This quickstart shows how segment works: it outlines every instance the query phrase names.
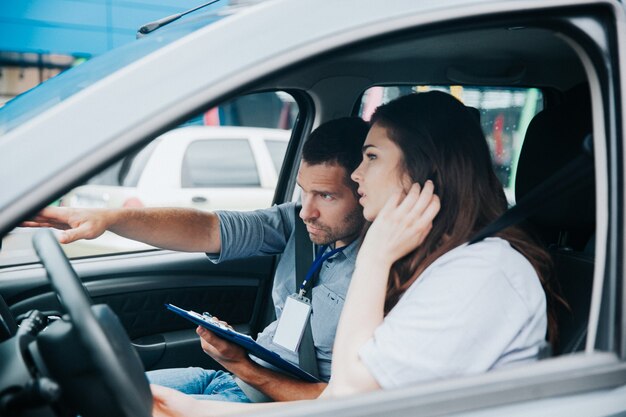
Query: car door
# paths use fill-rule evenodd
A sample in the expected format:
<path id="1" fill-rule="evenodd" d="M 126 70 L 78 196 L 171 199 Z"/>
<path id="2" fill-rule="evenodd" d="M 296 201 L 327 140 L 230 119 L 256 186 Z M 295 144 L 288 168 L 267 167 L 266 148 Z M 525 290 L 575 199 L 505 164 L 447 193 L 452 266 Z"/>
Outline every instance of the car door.
<path id="1" fill-rule="evenodd" d="M 108 304 L 117 314 L 139 353 L 147 370 L 168 367 L 200 366 L 209 367 L 217 366 L 201 349 L 192 324 L 165 309 L 164 304 L 169 303 L 200 312 L 207 311 L 232 325 L 241 332 L 255 334 L 273 315 L 272 303 L 268 302 L 276 257 L 269 256 L 226 262 L 215 266 L 204 253 L 182 253 L 156 249 L 107 232 L 101 238 L 67 244 L 64 248 L 95 304 Z M 258 159 L 253 155 L 249 136 L 257 128 L 221 127 L 201 128 L 210 131 L 209 137 L 190 137 L 184 134 L 186 128 L 174 129 L 173 141 L 162 135 L 142 174 L 144 182 L 151 181 L 152 191 L 156 192 L 153 202 L 138 192 L 139 200 L 146 206 L 194 207 L 184 198 L 203 192 L 211 193 L 211 209 L 230 209 L 247 210 L 269 207 L 273 199 L 276 183 L 273 163 L 266 151 Z M 16 318 L 35 308 L 55 316 L 59 310 L 58 303 L 49 286 L 46 274 L 36 262 L 30 241 L 33 231 L 19 227 L 5 242 L 3 250 L 4 265 L 0 270 L 0 291 Z M 264 187 L 240 187 L 245 181 L 261 177 L 255 165 L 260 161 L 266 164 L 263 170 L 272 172 L 274 182 L 268 183 L 265 172 Z M 188 174 L 191 178 L 171 190 L 164 177 L 171 171 L 178 173 L 178 180 Z M 277 134 L 287 141 L 291 128 Z M 287 147 L 281 147 L 282 155 L 273 155 L 282 162 Z M 213 188 L 199 187 L 207 183 L 218 184 Z M 21 257 L 14 257 L 19 251 L 29 253 Z M 264 144 L 255 136 L 257 147 Z M 158 158 L 169 153 L 173 158 Z M 19 235 L 19 249 L 14 241 Z M 141 189 L 141 180 L 136 188 Z"/>

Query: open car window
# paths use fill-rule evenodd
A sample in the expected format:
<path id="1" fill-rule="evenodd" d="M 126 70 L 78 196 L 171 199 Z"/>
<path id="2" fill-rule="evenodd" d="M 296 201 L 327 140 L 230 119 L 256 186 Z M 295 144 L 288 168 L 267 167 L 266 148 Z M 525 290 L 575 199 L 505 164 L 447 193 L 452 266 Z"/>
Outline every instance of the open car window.
<path id="1" fill-rule="evenodd" d="M 52 203 L 58 206 L 100 208 L 137 207 L 183 207 L 204 210 L 253 210 L 271 205 L 277 180 L 294 123 L 298 114 L 298 106 L 293 97 L 284 92 L 265 92 L 242 96 L 210 109 L 161 135 L 139 150 L 127 155 Z M 99 238 L 75 242 L 64 246 L 65 254 L 72 258 L 154 249 L 148 245 L 120 237 L 109 231 Z M 32 229 L 17 228 L 4 238 L 0 261 L 0 267 L 37 262 L 31 243 Z"/>

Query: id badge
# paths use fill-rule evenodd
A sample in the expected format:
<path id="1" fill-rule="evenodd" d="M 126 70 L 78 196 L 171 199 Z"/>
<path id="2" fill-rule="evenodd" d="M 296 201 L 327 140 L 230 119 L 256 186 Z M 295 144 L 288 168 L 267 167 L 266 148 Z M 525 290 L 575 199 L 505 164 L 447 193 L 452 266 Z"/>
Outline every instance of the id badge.
<path id="1" fill-rule="evenodd" d="M 292 294 L 287 299 L 273 338 L 273 342 L 293 352 L 297 352 L 301 340 L 311 312 L 311 306 L 310 301 L 306 297 L 302 297 L 296 294 Z"/>

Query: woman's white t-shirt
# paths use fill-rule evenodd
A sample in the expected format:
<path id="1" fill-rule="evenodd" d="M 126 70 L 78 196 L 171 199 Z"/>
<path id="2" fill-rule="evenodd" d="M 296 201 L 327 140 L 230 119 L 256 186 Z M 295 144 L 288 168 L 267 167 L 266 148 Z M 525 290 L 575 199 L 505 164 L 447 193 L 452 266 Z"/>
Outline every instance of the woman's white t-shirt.
<path id="1" fill-rule="evenodd" d="M 359 351 L 361 360 L 384 389 L 455 376 L 477 374 L 511 364 L 536 360 L 544 347 L 547 324 L 546 298 L 538 277 L 530 262 L 501 238 L 489 238 L 472 245 L 463 245 L 448 252 L 432 263 L 410 287 L 376 330 L 373 337 Z"/>

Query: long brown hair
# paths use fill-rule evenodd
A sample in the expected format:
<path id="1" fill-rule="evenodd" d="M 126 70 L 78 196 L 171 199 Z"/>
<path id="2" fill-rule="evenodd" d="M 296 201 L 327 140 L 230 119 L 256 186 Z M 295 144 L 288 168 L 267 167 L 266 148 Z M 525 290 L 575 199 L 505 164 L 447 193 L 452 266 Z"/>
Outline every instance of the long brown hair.
<path id="1" fill-rule="evenodd" d="M 404 169 L 414 182 L 422 184 L 428 179 L 432 180 L 441 202 L 441 208 L 425 241 L 416 249 L 394 263 L 389 275 L 385 304 L 385 314 L 390 311 L 402 295 L 428 266 L 445 253 L 458 246 L 469 241 L 475 233 L 499 217 L 507 208 L 507 201 L 501 184 L 496 176 L 492 167 L 488 146 L 479 123 L 469 109 L 449 94 L 434 91 L 403 96 L 378 108 L 372 117 L 371 123 L 386 128 L 389 138 L 402 150 Z M 557 335 L 554 301 L 559 299 L 550 282 L 552 274 L 552 262 L 548 253 L 527 233 L 518 226 L 508 228 L 495 235 L 506 240 L 532 264 L 546 293 L 548 304 L 548 334 L 551 344 L 556 343 Z"/>

